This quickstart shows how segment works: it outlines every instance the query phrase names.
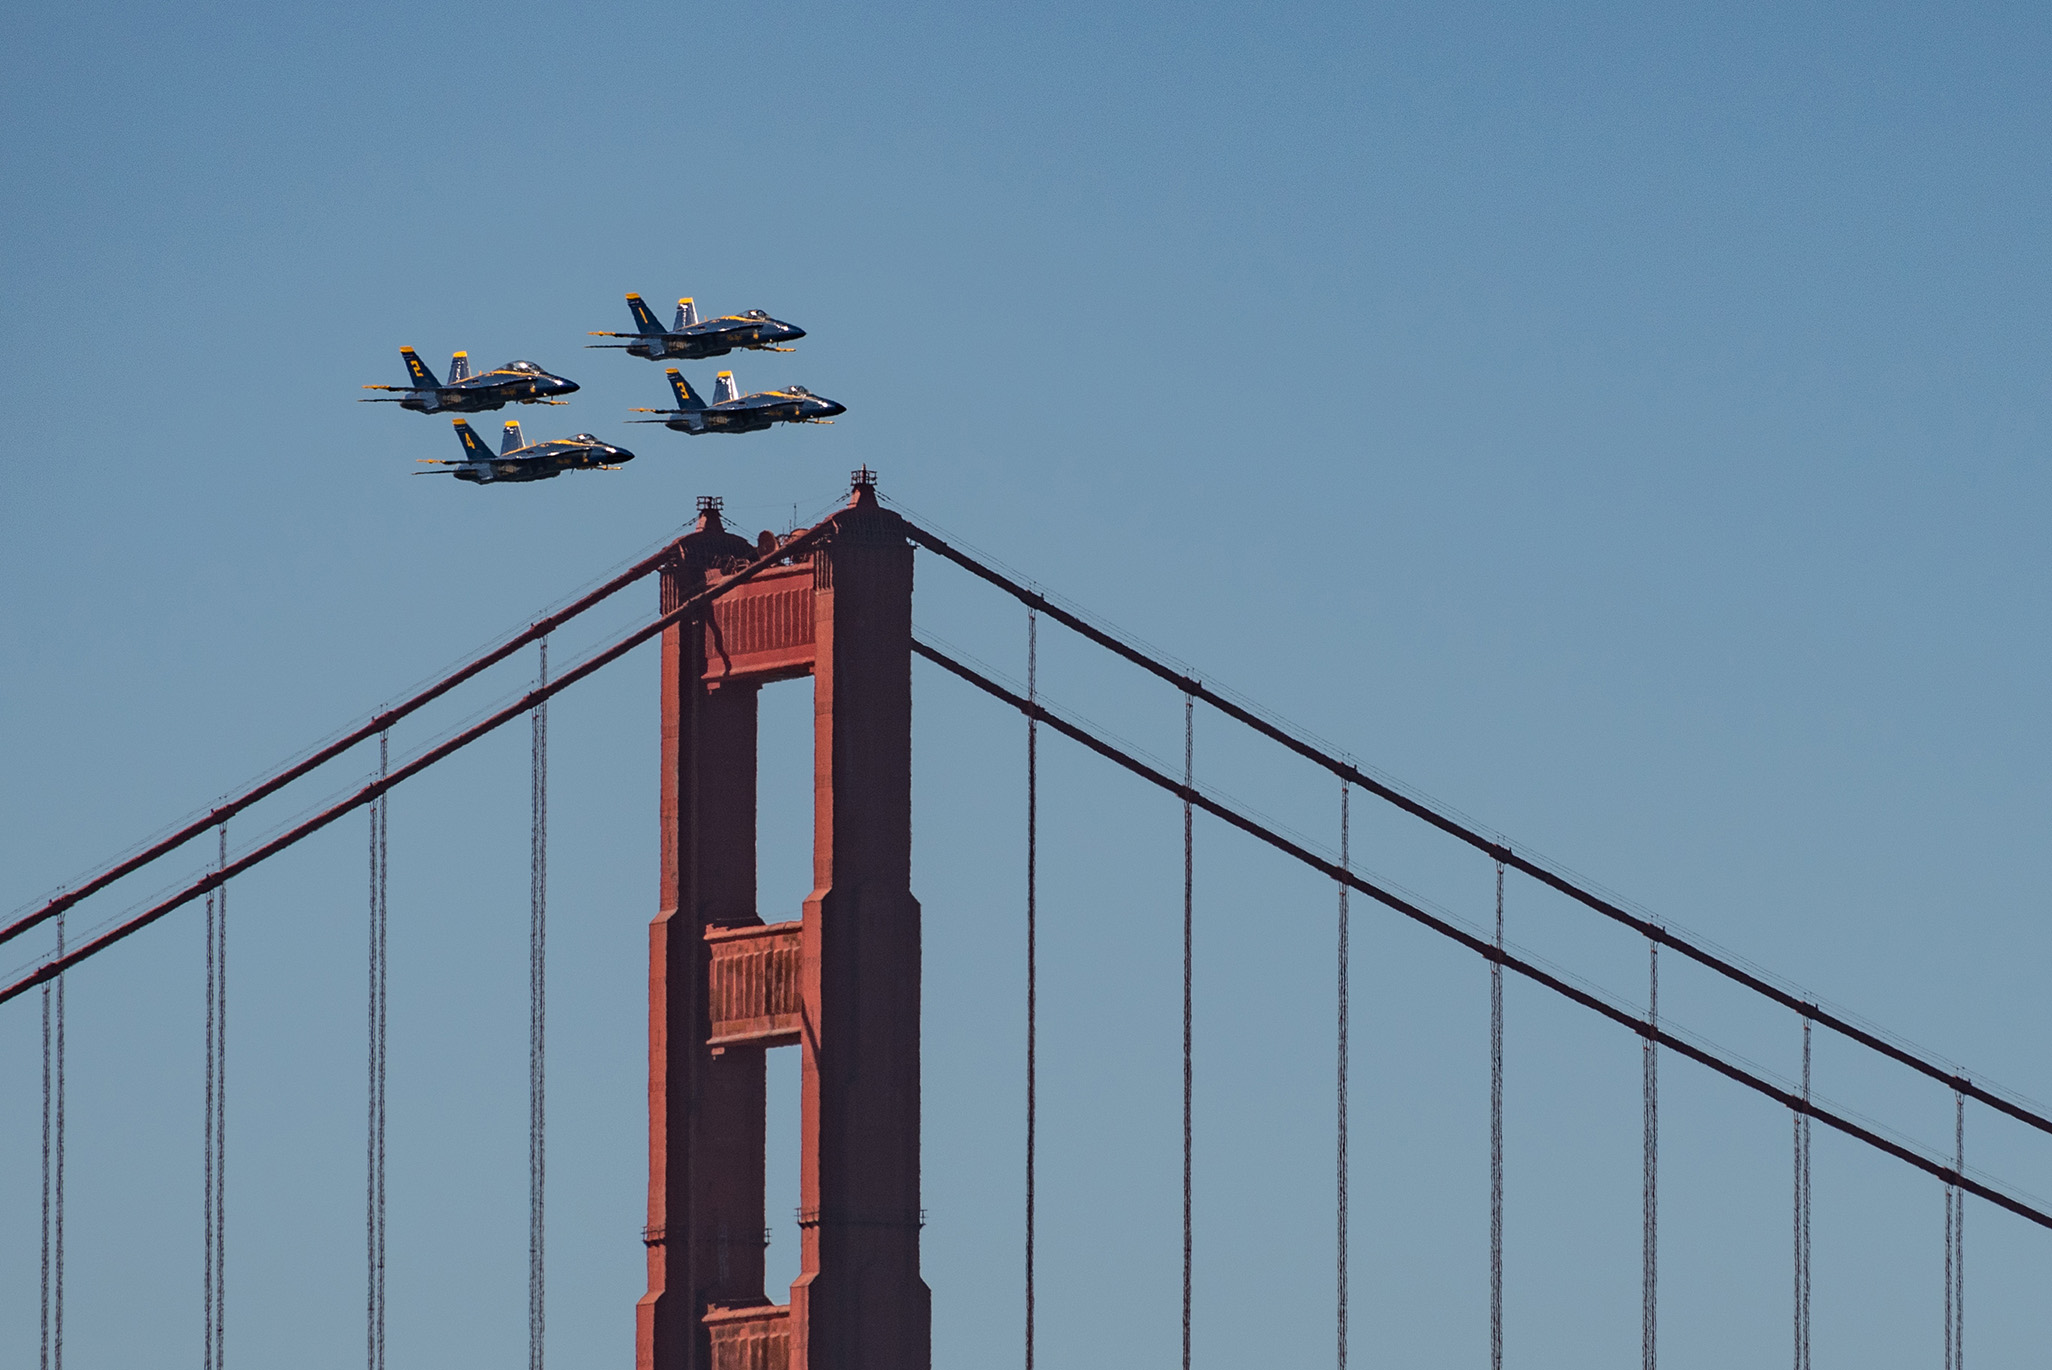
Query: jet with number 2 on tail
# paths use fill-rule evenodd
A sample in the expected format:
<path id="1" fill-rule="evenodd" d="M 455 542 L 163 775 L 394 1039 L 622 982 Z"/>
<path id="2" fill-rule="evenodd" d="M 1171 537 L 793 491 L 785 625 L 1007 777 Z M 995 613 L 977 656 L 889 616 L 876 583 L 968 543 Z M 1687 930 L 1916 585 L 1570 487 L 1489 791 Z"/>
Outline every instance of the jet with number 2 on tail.
<path id="1" fill-rule="evenodd" d="M 676 367 L 665 368 L 679 407 L 672 409 L 637 408 L 632 412 L 665 415 L 661 418 L 630 420 L 639 423 L 661 423 L 672 430 L 696 435 L 710 432 L 737 433 L 766 430 L 776 423 L 831 423 L 833 416 L 846 412 L 846 406 L 815 395 L 800 385 L 740 397 L 731 372 L 719 372 L 711 405 L 694 392 Z"/>
<path id="2" fill-rule="evenodd" d="M 777 344 L 794 341 L 807 335 L 802 328 L 774 319 L 759 309 L 700 321 L 693 299 L 679 299 L 674 325 L 663 330 L 655 314 L 636 292 L 625 297 L 638 329 L 635 333 L 593 332 L 591 336 L 633 339 L 626 343 L 593 344 L 589 347 L 624 349 L 634 356 L 655 360 L 699 360 L 725 355 L 735 349 L 778 351 L 794 350 Z"/>
<path id="3" fill-rule="evenodd" d="M 469 413 L 500 409 L 508 403 L 557 404 L 566 402 L 553 397 L 573 393 L 580 388 L 576 383 L 552 374 L 529 361 L 518 360 L 472 375 L 467 352 L 458 351 L 452 358 L 448 383 L 439 382 L 410 346 L 400 348 L 411 384 L 404 386 L 366 385 L 365 389 L 397 392 L 397 398 L 373 397 L 360 402 L 390 402 L 419 413 L 448 412 Z"/>
<path id="4" fill-rule="evenodd" d="M 452 475 L 457 479 L 477 484 L 542 480 L 573 470 L 613 470 L 634 457 L 633 452 L 604 443 L 585 432 L 563 439 L 525 445 L 518 421 L 508 421 L 504 427 L 501 450 L 495 455 L 464 419 L 454 419 L 454 429 L 466 455 L 460 460 L 423 459 L 423 463 L 449 469 L 414 473 L 418 475 Z"/>

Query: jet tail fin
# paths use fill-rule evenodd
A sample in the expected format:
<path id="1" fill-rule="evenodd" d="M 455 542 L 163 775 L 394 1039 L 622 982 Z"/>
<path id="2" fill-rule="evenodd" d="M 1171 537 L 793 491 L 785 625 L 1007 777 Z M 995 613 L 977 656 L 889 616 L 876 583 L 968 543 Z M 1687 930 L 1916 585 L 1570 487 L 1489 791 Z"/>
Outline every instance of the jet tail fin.
<path id="1" fill-rule="evenodd" d="M 718 372 L 716 379 L 713 402 L 716 404 L 738 399 L 738 389 L 731 371 Z"/>
<path id="2" fill-rule="evenodd" d="M 675 322 L 672 331 L 681 332 L 700 323 L 694 299 L 689 297 L 679 299 Z"/>
<path id="3" fill-rule="evenodd" d="M 449 382 L 453 384 L 470 378 L 471 374 L 469 359 L 467 351 L 458 351 L 453 354 L 449 372 Z"/>
<path id="4" fill-rule="evenodd" d="M 625 297 L 639 331 L 642 335 L 660 334 L 665 331 L 654 314 L 638 293 L 630 292 Z"/>
<path id="5" fill-rule="evenodd" d="M 509 454 L 525 445 L 520 424 L 517 420 L 508 420 L 504 426 L 500 451 L 501 455 Z"/>
<path id="6" fill-rule="evenodd" d="M 666 374 L 670 382 L 679 410 L 703 410 L 706 406 L 704 400 L 695 393 L 676 367 L 666 368 Z"/>
<path id="7" fill-rule="evenodd" d="M 464 418 L 458 418 L 453 421 L 454 429 L 464 450 L 466 461 L 489 461 L 494 454 Z"/>
<path id="8" fill-rule="evenodd" d="M 403 346 L 400 350 L 412 386 L 419 388 L 440 389 L 440 383 L 420 359 L 414 349 L 409 346 Z"/>

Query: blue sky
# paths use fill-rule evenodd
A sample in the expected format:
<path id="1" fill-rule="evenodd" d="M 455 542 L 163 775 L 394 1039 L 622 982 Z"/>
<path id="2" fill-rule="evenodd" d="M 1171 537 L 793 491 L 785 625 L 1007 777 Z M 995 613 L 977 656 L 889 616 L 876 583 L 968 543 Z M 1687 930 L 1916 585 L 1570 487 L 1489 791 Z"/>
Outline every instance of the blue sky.
<path id="1" fill-rule="evenodd" d="M 2052 364 L 2046 16 L 2040 7 L 1875 5 L 731 6 L 13 6 L 0 118 L 0 348 L 14 445 L 0 507 L 0 862 L 9 906 L 25 905 L 370 711 L 676 531 L 714 493 L 748 533 L 817 516 L 866 462 L 901 507 L 1522 845 L 1986 1078 L 2045 1099 L 2046 557 Z M 524 1348 L 525 744 L 515 728 L 393 801 L 393 1364 L 502 1365 Z M 1043 1355 L 1073 1365 L 1171 1365 L 1177 1358 L 1179 814 L 1070 748 L 1048 744 L 1045 834 Z M 1199 823 L 1199 1362 L 1319 1361 L 1330 1353 L 1332 891 L 1227 832 Z M 237 1358 L 351 1365 L 360 1339 L 363 834 L 354 820 L 237 887 L 232 1332 Z M 921 668 L 917 882 L 927 913 L 927 1236 L 938 1364 L 1006 1363 L 1019 1336 L 1020 725 Z M 654 892 L 653 658 L 642 653 L 564 698 L 555 713 L 551 1357 L 625 1360 L 640 1283 L 640 960 Z M 1486 984 L 1476 964 L 1356 905 L 1354 1324 L 1356 1360 L 1470 1366 L 1486 1353 Z M 198 1343 L 200 932 L 185 915 L 74 976 L 71 1357 L 77 1367 L 192 1356 Z M 1638 1344 L 1636 1044 L 1512 986 L 1507 1355 L 1520 1366 L 1630 1364 Z M 1787 1118 L 1671 1062 L 1664 1082 L 1663 1355 L 1677 1367 L 1787 1354 Z M 1820 1363 L 1927 1364 L 1939 1357 L 1939 1192 L 1892 1163 L 1819 1141 L 1816 1320 Z M 355 400 L 399 376 L 398 345 L 537 361 L 584 384 L 571 407 L 521 413 L 530 438 L 589 428 L 640 453 L 623 472 L 487 490 L 407 474 L 455 448 L 443 422 Z M 580 345 L 626 323 L 622 291 L 791 318 L 811 331 L 794 354 L 730 358 L 744 389 L 799 382 L 850 406 L 834 427 L 698 440 L 621 422 L 666 397 L 656 367 Z M 2046 1235 L 1976 1207 L 1969 1235 L 1976 1359 L 2044 1344 Z M 1048 630 L 1041 669 L 1051 697 L 1163 756 L 1179 748 L 1180 704 Z M 802 898 L 802 686 L 765 700 L 764 914 Z M 1199 777 L 1330 844 L 1335 789 L 1199 718 Z M 1356 859 L 1475 923 L 1490 916 L 1490 870 L 1357 806 Z M 1642 993 L 1643 951 L 1513 880 L 1511 938 L 1627 1000 Z M 0 1009 L 0 1212 L 32 1199 L 36 1023 L 25 1001 Z M 921 629 L 1023 674 L 1021 616 L 930 559 L 919 567 Z M 1821 1043 L 1819 1090 L 1931 1147 L 1949 1136 L 1949 1098 Z M 1692 1029 L 1787 1074 L 1796 1027 L 1677 974 L 1662 999 Z M 0 1342 L 32 1354 L 33 1233 L 0 1223 Z M 1969 1157 L 2021 1188 L 2052 1194 L 2052 1155 L 1974 1114 Z M 394 740 L 405 755 L 523 685 L 525 658 Z M 363 773 L 356 759 L 234 830 L 239 847 Z M 556 644 L 563 662 L 650 610 L 646 594 Z M 79 920 L 89 926 L 157 888 L 145 878 Z"/>

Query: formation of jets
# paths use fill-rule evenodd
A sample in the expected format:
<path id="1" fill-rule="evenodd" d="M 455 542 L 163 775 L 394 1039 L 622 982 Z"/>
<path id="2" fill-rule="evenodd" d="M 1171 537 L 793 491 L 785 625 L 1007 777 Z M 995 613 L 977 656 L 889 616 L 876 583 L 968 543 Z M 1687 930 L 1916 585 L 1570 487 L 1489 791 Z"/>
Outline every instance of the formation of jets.
<path id="1" fill-rule="evenodd" d="M 463 415 L 498 410 L 509 404 L 562 405 L 580 386 L 530 361 L 516 360 L 473 374 L 466 351 L 453 354 L 446 383 L 437 379 L 411 346 L 400 348 L 409 384 L 364 386 L 368 390 L 389 392 L 363 401 L 395 403 L 412 412 Z M 628 355 L 656 361 L 707 359 L 739 350 L 786 352 L 806 331 L 757 309 L 701 320 L 692 298 L 679 299 L 674 324 L 666 330 L 638 293 L 625 296 L 637 330 L 632 333 L 595 332 L 591 335 L 631 341 L 587 345 L 625 350 Z M 797 385 L 742 396 L 731 371 L 718 372 L 710 404 L 697 393 L 674 365 L 666 368 L 676 408 L 637 408 L 633 412 L 662 416 L 627 421 L 662 424 L 671 431 L 691 434 L 760 432 L 781 423 L 828 423 L 846 407 Z M 476 484 L 535 481 L 578 470 L 617 470 L 636 454 L 587 434 L 527 444 L 517 421 L 506 422 L 497 454 L 460 416 L 453 426 L 464 453 L 460 459 L 423 461 L 437 474 Z"/>

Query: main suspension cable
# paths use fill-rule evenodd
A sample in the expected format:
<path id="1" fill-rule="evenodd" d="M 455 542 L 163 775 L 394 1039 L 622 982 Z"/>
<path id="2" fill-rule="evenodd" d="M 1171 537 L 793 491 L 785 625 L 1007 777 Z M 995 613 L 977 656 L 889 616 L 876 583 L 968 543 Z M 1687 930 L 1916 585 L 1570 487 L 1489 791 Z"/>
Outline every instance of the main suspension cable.
<path id="1" fill-rule="evenodd" d="M 1610 1001 L 1453 924 L 1422 907 L 1323 858 L 1296 841 L 1178 780 L 1043 707 L 1031 704 L 1021 696 L 926 643 L 914 639 L 913 652 L 1021 713 L 1030 711 L 1048 727 L 1160 789 L 1176 796 L 1330 879 L 1341 881 L 1408 919 L 1579 1006 L 1788 1109 L 1803 1106 L 1800 1097 L 1751 1070 Z M 1809 1115 L 1840 1133 L 2051 1231 L 2052 1214 L 1885 1136 L 1853 1120 L 1812 1103 Z M 1963 1093 L 1971 1082 L 1960 1082 Z"/>
<path id="2" fill-rule="evenodd" d="M 50 981 L 82 961 L 101 952 L 219 886 L 225 880 L 258 865 L 537 706 L 540 702 L 597 672 L 680 621 L 697 616 L 716 599 L 745 585 L 766 570 L 805 551 L 838 527 L 831 518 L 807 530 L 716 583 L 681 600 L 656 618 L 579 663 L 549 684 L 515 700 L 402 765 L 384 779 L 374 781 L 237 859 L 233 865 L 205 876 L 69 952 L 55 958 L 0 989 L 1 1004 Z"/>
<path id="3" fill-rule="evenodd" d="M 1099 628 L 953 546 L 930 531 L 911 524 L 906 533 L 917 544 L 941 556 L 1098 645 L 1276 743 L 1418 819 L 1563 894 L 1595 912 L 1677 952 L 1781 1006 L 1806 1015 L 1840 1035 L 2050 1135 L 2052 1118 L 2019 1104 L 1915 1053 L 1766 981 L 1744 967 L 1628 910 L 1517 852 L 1497 836 L 1488 835 L 1366 773 L 1348 761 L 1302 739 L 1135 646 Z"/>
<path id="4" fill-rule="evenodd" d="M 1185 749 L 1183 823 L 1183 1187 L 1182 1370 L 1190 1369 L 1192 1337 L 1193 1177 L 1193 979 L 1194 955 L 1193 886 L 1193 809 L 1188 794 L 1194 785 L 1194 698 L 1185 693 Z"/>
<path id="5" fill-rule="evenodd" d="M 1036 1167 L 1037 1129 L 1037 717 L 1027 715 L 1026 952 L 1026 1094 L 1024 1292 L 1025 1305 L 1024 1370 L 1034 1370 L 1035 1308 Z M 1037 611 L 1028 608 L 1027 688 L 1029 701 L 1037 701 Z"/>
<path id="6" fill-rule="evenodd" d="M 545 1094 L 547 775 L 547 696 L 532 711 L 531 807 L 530 1046 L 530 1142 L 529 1370 L 543 1370 L 545 1337 L 544 1224 L 546 1107 Z M 539 690 L 548 686 L 548 638 L 539 639 Z"/>
<path id="7" fill-rule="evenodd" d="M 1492 1370 L 1501 1370 L 1503 1339 L 1503 1196 L 1504 1167 L 1503 1088 L 1503 975 L 1501 959 L 1492 959 L 1490 967 L 1491 1028 L 1490 1033 L 1491 1091 L 1490 1169 L 1490 1362 Z M 1495 949 L 1501 954 L 1505 944 L 1505 865 L 1500 861 L 1495 863 Z"/>
<path id="8" fill-rule="evenodd" d="M 1349 886 L 1343 881 L 1338 883 L 1336 1018 L 1336 1345 L 1338 1370 L 1346 1369 L 1348 1350 L 1349 1289 L 1348 1284 L 1350 1198 L 1349 1187 L 1348 1125 L 1349 1121 L 1350 933 Z M 1340 863 L 1343 870 L 1350 868 L 1350 783 L 1342 778 L 1340 812 Z"/>
<path id="9" fill-rule="evenodd" d="M 1642 1041 L 1643 1096 L 1642 1259 L 1642 1370 L 1657 1370 L 1657 1273 L 1658 1089 L 1658 942 L 1649 942 L 1649 997 L 1646 1021 L 1649 1031 Z"/>
<path id="10" fill-rule="evenodd" d="M 386 1307 L 386 1121 L 388 966 L 387 864 L 389 793 L 382 794 L 370 804 L 369 811 L 368 1061 L 366 1171 L 367 1310 L 366 1347 L 368 1370 L 383 1370 L 385 1363 Z M 389 732 L 379 737 L 379 778 L 389 773 Z"/>

